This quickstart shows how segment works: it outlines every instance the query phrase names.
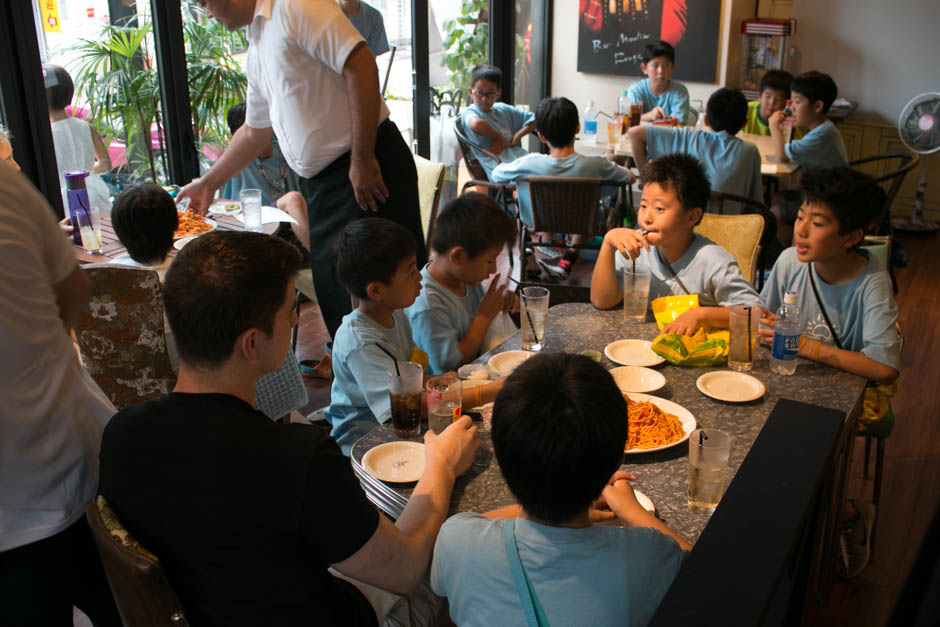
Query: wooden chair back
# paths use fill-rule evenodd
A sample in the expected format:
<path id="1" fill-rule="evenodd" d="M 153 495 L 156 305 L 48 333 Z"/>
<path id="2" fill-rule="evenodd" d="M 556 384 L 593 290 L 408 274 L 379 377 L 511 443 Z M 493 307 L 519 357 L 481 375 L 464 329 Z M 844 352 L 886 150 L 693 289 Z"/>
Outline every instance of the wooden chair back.
<path id="1" fill-rule="evenodd" d="M 89 264 L 83 268 L 92 285 L 92 295 L 74 330 L 82 359 L 86 369 L 118 409 L 161 397 L 171 391 L 176 380 L 168 355 L 164 324 L 164 308 L 161 285 L 157 273 L 152 270 L 123 267 L 112 264 Z"/>
<path id="2" fill-rule="evenodd" d="M 724 215 L 707 213 L 702 216 L 702 221 L 695 227 L 695 231 L 722 247 L 735 258 L 744 277 L 753 284 L 755 280 L 755 275 L 759 253 L 761 248 L 761 239 L 764 229 L 764 218 L 760 215 L 753 214 L 731 215 Z"/>
<path id="3" fill-rule="evenodd" d="M 86 517 L 101 558 L 110 587 L 123 623 L 127 627 L 186 627 L 188 623 L 181 604 L 156 557 L 137 542 L 121 524 L 103 496 L 99 496 L 86 506 Z"/>
<path id="4" fill-rule="evenodd" d="M 421 219 L 427 247 L 430 247 L 430 242 L 439 207 L 440 199 L 445 173 L 445 168 L 444 164 L 431 161 L 418 155 L 413 155 L 418 175 L 418 188 Z"/>

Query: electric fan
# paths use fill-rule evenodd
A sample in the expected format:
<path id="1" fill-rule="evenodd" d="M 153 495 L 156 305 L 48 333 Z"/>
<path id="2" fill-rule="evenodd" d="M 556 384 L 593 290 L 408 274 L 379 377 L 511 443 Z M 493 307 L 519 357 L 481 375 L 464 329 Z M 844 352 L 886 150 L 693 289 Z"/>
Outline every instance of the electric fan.
<path id="1" fill-rule="evenodd" d="M 940 149 L 940 93 L 921 93 L 906 104 L 899 118 L 898 127 L 901 140 L 911 151 L 924 155 L 921 175 L 916 192 L 913 212 L 910 218 L 891 218 L 893 228 L 900 231 L 931 232 L 938 230 L 937 222 L 925 221 L 921 217 L 926 189 L 929 159 L 930 154 Z"/>

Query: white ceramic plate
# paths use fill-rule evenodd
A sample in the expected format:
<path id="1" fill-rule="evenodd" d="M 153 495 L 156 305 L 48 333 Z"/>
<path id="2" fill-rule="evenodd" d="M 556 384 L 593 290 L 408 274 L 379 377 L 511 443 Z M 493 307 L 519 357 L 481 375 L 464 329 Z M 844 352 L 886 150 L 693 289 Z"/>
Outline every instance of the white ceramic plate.
<path id="1" fill-rule="evenodd" d="M 701 375 L 696 382 L 697 388 L 704 394 L 712 398 L 728 402 L 747 402 L 761 398 L 767 392 L 764 384 L 758 379 L 748 374 L 726 370 L 724 371 L 714 371 Z"/>
<path id="2" fill-rule="evenodd" d="M 487 365 L 492 372 L 498 377 L 505 377 L 512 373 L 520 364 L 535 355 L 534 352 L 518 350 L 513 350 L 500 353 L 490 358 Z"/>
<path id="3" fill-rule="evenodd" d="M 625 454 L 641 454 L 670 448 L 686 442 L 696 427 L 697 423 L 692 413 L 680 405 L 669 400 L 640 393 L 629 393 L 630 399 L 636 402 L 640 402 L 649 401 L 667 413 L 674 414 L 680 422 L 684 432 L 684 436 L 675 442 L 665 445 L 657 447 L 642 449 L 626 449 Z"/>
<path id="4" fill-rule="evenodd" d="M 634 493 L 639 503 L 647 512 L 651 514 L 655 514 L 655 507 L 651 499 L 641 491 L 634 489 Z"/>
<path id="5" fill-rule="evenodd" d="M 666 383 L 666 378 L 662 373 L 648 368 L 636 366 L 621 366 L 612 369 L 609 371 L 618 387 L 621 391 L 626 393 L 635 392 L 643 393 L 657 390 L 663 387 Z"/>
<path id="6" fill-rule="evenodd" d="M 181 238 L 174 241 L 173 246 L 177 251 L 179 251 L 190 242 L 199 236 L 189 236 L 187 237 Z"/>
<path id="7" fill-rule="evenodd" d="M 242 207 L 240 201 L 227 201 L 225 202 L 215 202 L 210 206 L 209 213 L 217 215 L 239 215 L 242 211 Z"/>
<path id="8" fill-rule="evenodd" d="M 365 471 L 379 480 L 396 483 L 401 483 L 417 481 L 424 473 L 426 461 L 425 457 L 424 444 L 410 441 L 396 441 L 379 445 L 366 452 L 362 459 L 362 466 Z"/>
<path id="9" fill-rule="evenodd" d="M 211 227 L 209 229 L 197 235 L 191 235 L 178 238 L 174 237 L 175 240 L 190 238 L 198 237 L 214 230 L 218 226 L 217 222 L 209 218 L 204 218 L 205 222 Z"/>
<path id="10" fill-rule="evenodd" d="M 622 365 L 647 367 L 663 363 L 666 360 L 651 350 L 651 342 L 637 339 L 625 339 L 616 341 L 606 346 L 604 350 L 605 355 L 612 361 Z"/>

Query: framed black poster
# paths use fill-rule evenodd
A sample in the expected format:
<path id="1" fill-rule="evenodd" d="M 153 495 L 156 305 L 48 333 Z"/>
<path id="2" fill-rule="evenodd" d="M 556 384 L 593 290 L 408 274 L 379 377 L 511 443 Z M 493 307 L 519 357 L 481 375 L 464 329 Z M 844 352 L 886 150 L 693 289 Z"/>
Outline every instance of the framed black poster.
<path id="1" fill-rule="evenodd" d="M 672 76 L 677 79 L 695 82 L 715 83 L 720 25 L 721 0 L 579 0 L 578 72 L 642 77 L 640 66 L 642 51 L 647 44 L 660 39 L 667 41 L 676 48 L 676 68 Z"/>

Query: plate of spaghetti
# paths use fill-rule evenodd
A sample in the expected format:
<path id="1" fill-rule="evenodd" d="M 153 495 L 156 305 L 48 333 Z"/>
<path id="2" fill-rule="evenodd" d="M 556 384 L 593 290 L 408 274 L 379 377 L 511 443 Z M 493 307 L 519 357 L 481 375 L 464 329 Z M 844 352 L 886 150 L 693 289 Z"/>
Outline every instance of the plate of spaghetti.
<path id="1" fill-rule="evenodd" d="M 178 226 L 173 235 L 173 239 L 178 239 L 192 236 L 201 235 L 216 228 L 218 223 L 213 220 L 208 219 L 188 209 L 187 210 L 178 212 Z"/>
<path id="2" fill-rule="evenodd" d="M 623 394 L 628 406 L 629 434 L 625 447 L 625 454 L 637 454 L 666 449 L 686 441 L 697 424 L 693 415 L 685 408 L 671 401 L 657 397 L 638 393 Z"/>

